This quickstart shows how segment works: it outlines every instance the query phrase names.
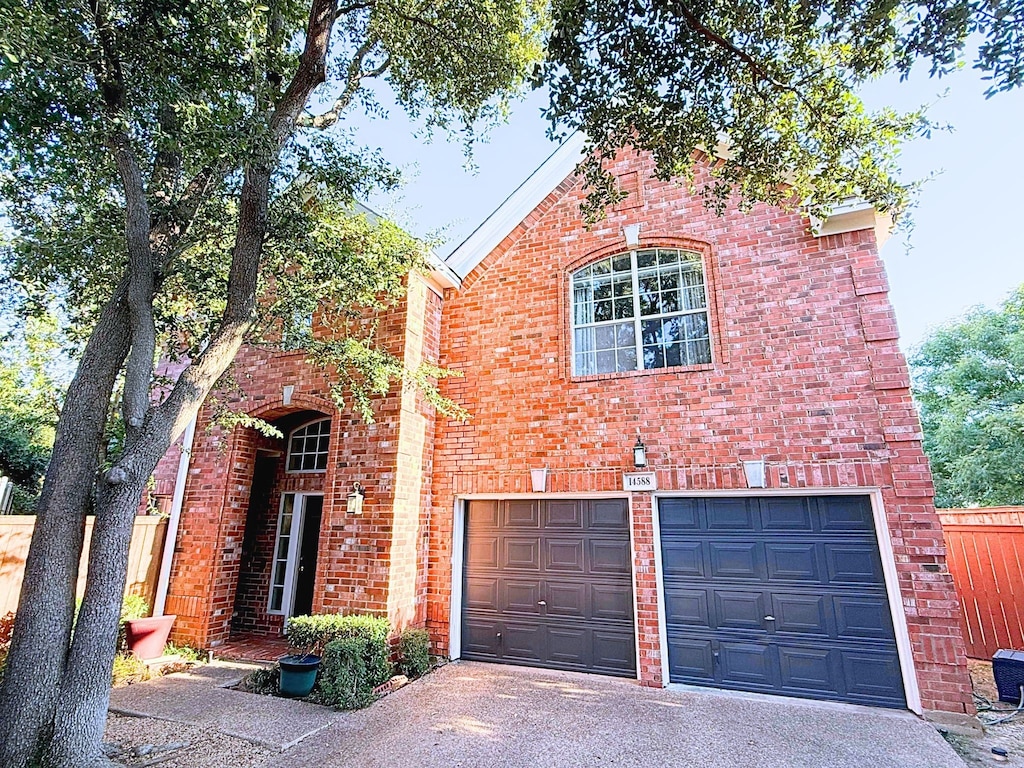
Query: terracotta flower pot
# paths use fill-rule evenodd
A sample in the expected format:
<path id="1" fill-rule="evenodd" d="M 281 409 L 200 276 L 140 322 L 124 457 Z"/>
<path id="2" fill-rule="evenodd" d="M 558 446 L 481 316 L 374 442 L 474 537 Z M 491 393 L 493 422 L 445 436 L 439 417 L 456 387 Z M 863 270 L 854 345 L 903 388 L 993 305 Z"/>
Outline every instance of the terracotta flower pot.
<path id="1" fill-rule="evenodd" d="M 128 650 L 139 659 L 146 660 L 157 658 L 163 655 L 172 626 L 176 618 L 176 614 L 160 616 L 125 620 L 125 633 Z"/>

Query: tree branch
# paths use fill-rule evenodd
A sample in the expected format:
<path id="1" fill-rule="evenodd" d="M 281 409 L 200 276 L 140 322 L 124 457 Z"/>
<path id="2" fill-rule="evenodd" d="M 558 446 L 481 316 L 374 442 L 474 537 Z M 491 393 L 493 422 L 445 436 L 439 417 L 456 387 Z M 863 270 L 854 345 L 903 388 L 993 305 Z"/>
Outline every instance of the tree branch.
<path id="1" fill-rule="evenodd" d="M 345 86 L 341 93 L 334 102 L 330 110 L 319 115 L 313 116 L 303 115 L 298 118 L 297 125 L 304 127 L 312 127 L 320 129 L 329 127 L 337 122 L 342 112 L 349 106 L 363 79 L 377 77 L 384 73 L 390 65 L 390 57 L 386 57 L 384 61 L 378 66 L 368 70 L 362 70 L 363 63 L 378 41 L 374 39 L 368 39 L 356 51 L 348 66 Z"/>

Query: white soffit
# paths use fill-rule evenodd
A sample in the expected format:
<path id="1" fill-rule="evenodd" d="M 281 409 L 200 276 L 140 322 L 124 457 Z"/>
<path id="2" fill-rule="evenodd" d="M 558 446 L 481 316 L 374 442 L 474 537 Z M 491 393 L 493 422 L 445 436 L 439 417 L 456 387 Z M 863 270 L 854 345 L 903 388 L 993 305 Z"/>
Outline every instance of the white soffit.
<path id="1" fill-rule="evenodd" d="M 464 241 L 445 259 L 446 264 L 459 275 L 466 276 L 496 247 L 567 177 L 573 172 L 584 155 L 585 136 L 577 131 L 567 139 Z"/>
<path id="2" fill-rule="evenodd" d="M 834 207 L 828 217 L 823 220 L 812 218 L 812 232 L 816 237 L 820 237 L 867 229 L 874 230 L 877 245 L 880 249 L 892 233 L 894 222 L 890 214 L 877 211 L 870 203 L 857 199 L 849 199 Z"/>

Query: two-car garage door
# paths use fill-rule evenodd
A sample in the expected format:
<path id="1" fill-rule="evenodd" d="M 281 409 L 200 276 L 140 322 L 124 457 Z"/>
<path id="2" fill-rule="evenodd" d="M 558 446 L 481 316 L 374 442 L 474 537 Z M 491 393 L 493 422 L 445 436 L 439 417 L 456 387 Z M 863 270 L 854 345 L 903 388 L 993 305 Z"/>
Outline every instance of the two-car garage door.
<path id="1" fill-rule="evenodd" d="M 659 498 L 658 503 L 666 638 L 670 680 L 674 682 L 904 708 L 902 677 L 868 496 L 775 496 L 734 498 Z M 467 505 L 461 651 L 464 658 L 634 677 L 637 671 L 628 501 L 624 499 L 514 499 L 471 502 Z"/>

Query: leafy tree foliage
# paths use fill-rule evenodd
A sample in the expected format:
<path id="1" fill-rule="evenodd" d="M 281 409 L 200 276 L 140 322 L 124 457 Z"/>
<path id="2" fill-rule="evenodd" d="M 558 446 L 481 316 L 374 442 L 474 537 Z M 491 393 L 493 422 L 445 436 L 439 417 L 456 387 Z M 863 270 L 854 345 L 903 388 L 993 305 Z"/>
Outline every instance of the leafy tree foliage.
<path id="1" fill-rule="evenodd" d="M 339 374 L 338 401 L 370 418 L 373 398 L 398 382 L 419 385 L 442 408 L 433 383 L 444 372 L 427 367 L 411 371 L 374 344 L 374 314 L 400 297 L 408 271 L 425 266 L 425 247 L 392 224 L 358 208 L 354 199 L 397 178 L 382 157 L 349 144 L 337 129 L 351 109 L 375 107 L 364 85 L 375 78 L 387 80 L 402 106 L 429 126 L 472 134 L 475 125 L 501 116 L 540 56 L 547 9 L 535 0 L 455 0 L 439 4 L 412 0 L 227 0 L 215 3 L 160 0 L 90 0 L 82 3 L 0 0 L 0 200 L 13 236 L 0 253 L 4 275 L 18 289 L 25 310 L 55 302 L 80 347 L 80 360 L 57 425 L 0 698 L 0 765 L 98 765 L 132 520 L 156 462 L 223 376 L 241 344 L 301 339 L 314 362 Z M 87 510 L 95 510 L 85 597 L 74 620 L 74 584 Z M 172 381 L 157 375 L 156 360 L 170 357 L 183 367 Z M 322 337 L 312 338 L 301 321 L 315 308 Z M 118 408 L 115 425 L 107 418 L 112 401 Z"/>
<path id="2" fill-rule="evenodd" d="M 919 59 L 935 74 L 945 74 L 960 64 L 969 35 L 982 41 L 974 62 L 990 79 L 989 94 L 1019 86 L 1024 76 L 1024 3 L 1020 0 L 852 0 L 776 0 L 552 0 L 553 27 L 547 63 L 537 75 L 551 85 L 551 103 L 548 114 L 555 129 L 564 124 L 584 130 L 597 154 L 584 165 L 594 193 L 589 213 L 595 216 L 616 193 L 613 180 L 601 172 L 601 163 L 627 144 L 652 152 L 663 179 L 690 174 L 696 149 L 720 154 L 712 182 L 698 189 L 712 207 L 721 208 L 732 194 L 747 206 L 756 201 L 806 205 L 815 213 L 848 196 L 857 195 L 898 214 L 909 193 L 895 178 L 898 147 L 903 140 L 932 129 L 922 110 L 904 115 L 887 108 L 870 113 L 857 94 L 863 84 L 895 71 L 905 76 Z"/>
<path id="3" fill-rule="evenodd" d="M 935 330 L 911 358 L 915 396 L 920 408 L 925 438 L 924 444 L 936 483 L 936 505 L 948 507 L 1024 504 L 1024 286 L 1019 287 L 997 310 L 975 309 L 963 319 Z"/>

